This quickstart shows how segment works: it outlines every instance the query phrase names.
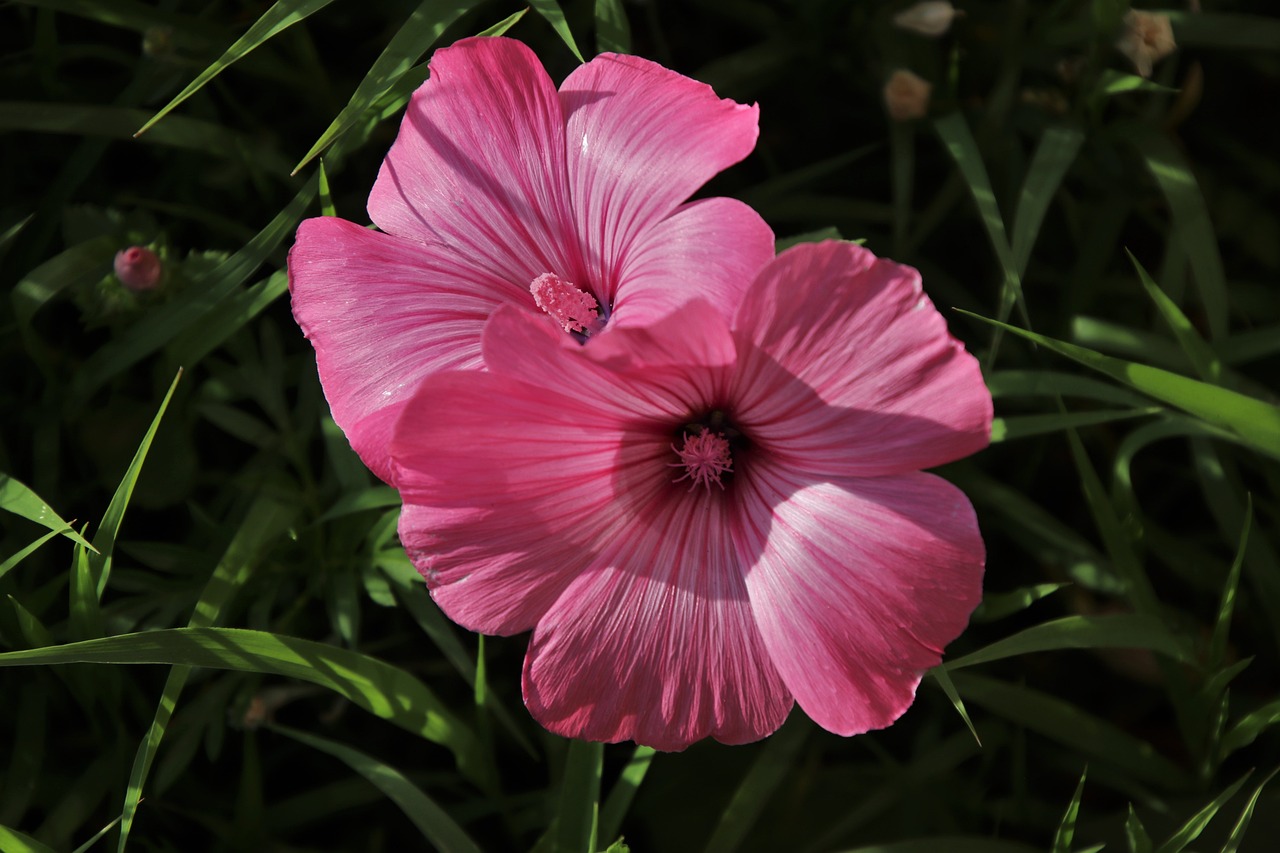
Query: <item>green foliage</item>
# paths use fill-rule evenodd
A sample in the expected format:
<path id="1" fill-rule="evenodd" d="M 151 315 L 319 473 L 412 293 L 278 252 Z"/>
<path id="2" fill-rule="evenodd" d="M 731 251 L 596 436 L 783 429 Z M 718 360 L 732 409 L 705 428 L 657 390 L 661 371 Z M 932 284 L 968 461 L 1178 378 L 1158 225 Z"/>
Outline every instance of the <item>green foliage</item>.
<path id="1" fill-rule="evenodd" d="M 5 6 L 6 61 L 0 72 L 0 282 L 0 511 L 0 850 L 74 850 L 658 850 L 1021 853 L 1028 850 L 1261 851 L 1274 847 L 1280 738 L 1280 329 L 1279 170 L 1262 95 L 1280 84 L 1280 21 L 1270 4 L 1250 0 L 1168 13 L 1179 48 L 1144 79 L 1114 45 L 1129 5 L 1123 0 L 974 0 L 938 39 L 897 29 L 891 18 L 912 3 L 597 0 L 235 3 L 23 0 Z M 988 548 L 985 602 L 895 726 L 846 740 L 816 729 L 799 708 L 770 740 L 738 748 L 705 742 L 673 756 L 636 746 L 570 743 L 541 731 L 520 703 L 524 638 L 473 638 L 442 615 L 396 540 L 399 498 L 365 469 L 328 413 L 311 352 L 288 311 L 287 250 L 303 217 L 336 214 L 362 223 L 369 187 L 433 49 L 470 35 L 507 35 L 530 43 L 557 81 L 593 50 L 636 53 L 713 84 L 720 95 L 761 106 L 758 148 L 704 191 L 752 203 L 787 246 L 845 236 L 921 270 L 926 291 L 983 366 L 996 406 L 990 450 L 940 471 L 972 497 Z M 926 119 L 893 123 L 883 111 L 883 82 L 894 68 L 910 68 L 934 85 Z M 113 276 L 112 257 L 131 244 L 154 248 L 166 270 L 157 292 L 133 295 Z"/>

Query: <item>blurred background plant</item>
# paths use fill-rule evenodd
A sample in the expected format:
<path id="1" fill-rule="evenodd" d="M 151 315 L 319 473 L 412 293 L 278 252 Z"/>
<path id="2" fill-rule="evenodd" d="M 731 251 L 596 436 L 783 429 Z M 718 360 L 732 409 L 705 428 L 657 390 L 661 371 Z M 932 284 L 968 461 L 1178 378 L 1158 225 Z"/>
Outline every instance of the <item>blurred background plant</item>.
<path id="1" fill-rule="evenodd" d="M 243 1 L 21 0 L 0 8 L 0 362 L 0 849 L 314 850 L 606 849 L 622 835 L 634 850 L 1205 850 L 1276 850 L 1280 711 L 1280 417 L 1275 406 L 1280 370 L 1280 22 L 1273 3 L 1225 0 L 1134 11 L 1122 0 L 976 0 L 960 3 L 722 0 L 487 0 Z M 942 471 L 973 497 L 989 546 L 986 601 L 906 716 L 891 729 L 849 740 L 817 731 L 798 711 L 775 737 L 745 748 L 702 743 L 679 755 L 568 743 L 538 729 L 519 703 L 524 638 L 472 638 L 441 617 L 395 541 L 396 495 L 362 468 L 328 415 L 309 349 L 289 315 L 284 260 L 297 221 L 324 211 L 364 222 L 365 197 L 432 48 L 487 30 L 527 40 L 558 79 L 595 50 L 630 50 L 712 84 L 722 96 L 762 105 L 759 148 L 705 190 L 753 203 L 785 243 L 841 235 L 918 267 L 954 329 L 982 359 L 998 410 L 991 450 Z"/>

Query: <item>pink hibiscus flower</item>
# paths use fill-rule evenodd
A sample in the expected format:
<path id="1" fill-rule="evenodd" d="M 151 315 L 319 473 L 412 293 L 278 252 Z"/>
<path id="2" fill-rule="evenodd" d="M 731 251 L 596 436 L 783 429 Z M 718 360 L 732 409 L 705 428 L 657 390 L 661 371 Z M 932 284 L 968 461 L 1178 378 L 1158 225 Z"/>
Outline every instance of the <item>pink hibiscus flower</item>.
<path id="1" fill-rule="evenodd" d="M 773 254 L 773 234 L 760 217 L 743 203 L 723 197 L 683 202 L 713 175 L 746 156 L 756 144 L 758 109 L 719 99 L 709 87 L 638 57 L 604 54 L 572 71 L 558 92 L 533 53 L 519 41 L 474 37 L 433 54 L 430 78 L 415 94 L 369 198 L 368 211 L 379 232 L 336 218 L 312 218 L 301 224 L 288 262 L 294 316 L 316 349 L 319 373 L 333 416 L 365 463 L 385 480 L 391 475 L 385 449 L 392 425 L 420 378 L 437 369 L 481 367 L 481 333 L 486 319 L 500 304 L 542 305 L 569 331 L 585 334 L 647 322 L 699 294 L 718 306 L 736 305 L 744 285 Z"/>
<path id="2" fill-rule="evenodd" d="M 533 629 L 523 675 L 524 702 L 544 727 L 567 736 L 612 742 L 627 739 L 673 751 L 707 736 L 732 744 L 757 740 L 778 728 L 796 701 L 820 726 L 845 736 L 887 726 L 908 708 L 924 671 L 935 665 L 980 599 L 985 552 L 971 504 L 956 487 L 920 469 L 961 458 L 988 444 L 993 405 L 975 360 L 947 332 L 944 321 L 922 292 L 917 273 L 850 244 L 830 242 L 793 248 L 767 265 L 747 290 L 732 322 L 708 301 L 696 300 L 647 326 L 617 330 L 583 348 L 533 312 L 504 307 L 494 314 L 482 337 L 486 374 L 446 372 L 427 378 L 407 402 L 389 446 L 402 498 L 401 539 L 443 611 L 468 629 L 503 636 Z"/>

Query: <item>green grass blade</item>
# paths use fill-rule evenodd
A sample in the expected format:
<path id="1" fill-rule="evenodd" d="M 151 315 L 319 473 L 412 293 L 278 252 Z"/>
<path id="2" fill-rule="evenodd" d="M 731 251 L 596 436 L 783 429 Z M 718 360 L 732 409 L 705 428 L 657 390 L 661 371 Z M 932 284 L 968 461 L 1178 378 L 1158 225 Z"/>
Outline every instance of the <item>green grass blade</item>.
<path id="1" fill-rule="evenodd" d="M 581 62 L 585 62 L 582 54 L 577 46 L 559 3 L 554 0 L 529 0 L 529 5 L 543 17 L 548 22 L 577 59 Z"/>
<path id="2" fill-rule="evenodd" d="M 792 769 L 807 738 L 813 727 L 803 718 L 793 714 L 792 720 L 768 739 L 723 812 L 713 833 L 705 848 L 705 853 L 730 853 L 739 847 L 786 776 Z"/>
<path id="3" fill-rule="evenodd" d="M 1266 785 L 1274 778 L 1278 771 L 1273 769 L 1253 792 L 1237 820 L 1227 841 L 1221 849 L 1221 853 L 1238 853 L 1240 847 L 1258 801 Z"/>
<path id="4" fill-rule="evenodd" d="M 603 744 L 576 740 L 572 740 L 567 751 L 555 825 L 555 850 L 559 853 L 595 853 L 599 816 L 599 800 L 603 761 Z"/>
<path id="5" fill-rule="evenodd" d="M 1051 853 L 1071 853 L 1079 812 L 1087 775 L 1087 767 L 1082 773 L 1072 798 L 1055 833 L 1054 839 L 1051 846 Z"/>
<path id="6" fill-rule="evenodd" d="M 525 7 L 508 16 L 496 24 L 478 33 L 477 36 L 482 37 L 495 37 L 503 35 L 513 26 L 523 18 L 528 11 L 530 7 Z"/>
<path id="7" fill-rule="evenodd" d="M 1013 222 L 1011 247 L 1013 262 L 1019 275 L 1024 274 L 1034 245 L 1041 229 L 1045 215 L 1067 172 L 1074 161 L 1084 139 L 1084 134 L 1074 127 L 1054 127 L 1046 130 L 1039 143 L 1023 184 Z"/>
<path id="8" fill-rule="evenodd" d="M 404 76 L 452 23 L 479 4 L 480 0 L 423 0 L 390 40 L 357 87 L 349 102 L 292 170 L 294 175 L 360 120 L 376 101 Z"/>
<path id="9" fill-rule="evenodd" d="M 1003 593 L 986 593 L 978 608 L 974 612 L 972 620 L 986 622 L 995 621 L 1028 608 L 1031 604 L 1056 592 L 1070 584 L 1064 583 L 1044 583 L 1021 588 Z"/>
<path id="10" fill-rule="evenodd" d="M 1131 735 L 1112 724 L 1056 697 L 1026 687 L 966 673 L 954 674 L 955 684 L 962 697 L 1032 731 L 1037 732 L 1078 752 L 1124 770 L 1137 779 L 1165 787 L 1186 786 L 1190 781 L 1188 774 L 1148 743 Z"/>
<path id="11" fill-rule="evenodd" d="M 1190 165 L 1170 137 L 1156 130 L 1153 126 L 1133 122 L 1116 129 L 1122 139 L 1134 145 L 1163 193 L 1170 209 L 1172 228 L 1167 240 L 1182 247 L 1188 257 L 1206 316 L 1210 338 L 1217 340 L 1225 336 L 1227 331 L 1229 303 L 1222 262 L 1208 209 Z"/>
<path id="12" fill-rule="evenodd" d="M 1252 499 L 1250 495 L 1235 556 L 1222 592 L 1217 615 L 1208 648 L 1206 665 L 1211 671 L 1221 668 L 1225 662 L 1230 626 L 1239 589 L 1239 583 L 1247 550 L 1253 514 L 1252 507 Z"/>
<path id="13" fill-rule="evenodd" d="M 480 853 L 481 849 L 459 825 L 433 800 L 395 768 L 353 748 L 340 743 L 277 724 L 269 724 L 267 728 L 335 758 L 366 779 L 397 805 L 419 830 L 427 841 L 442 853 Z"/>
<path id="14" fill-rule="evenodd" d="M 317 174 L 318 198 L 321 210 L 321 215 L 327 217 L 336 217 L 337 213 L 332 197 L 326 168 L 323 159 L 318 162 Z"/>
<path id="15" fill-rule="evenodd" d="M 115 827 L 121 821 L 122 817 L 117 817 L 102 828 L 73 851 L 71 853 L 87 853 L 98 841 Z"/>
<path id="16" fill-rule="evenodd" d="M 1153 853 L 1154 844 L 1132 805 L 1130 803 L 1125 825 L 1125 831 L 1130 853 Z"/>
<path id="17" fill-rule="evenodd" d="M 1223 759 L 1232 753 L 1250 745 L 1268 729 L 1280 723 L 1280 699 L 1265 705 L 1240 719 L 1223 738 L 1219 753 Z"/>
<path id="18" fill-rule="evenodd" d="M 267 632 L 226 628 L 177 628 L 134 633 L 36 649 L 0 653 L 0 667 L 49 665 L 54 663 L 155 664 L 202 667 L 278 675 L 316 684 L 338 693 L 360 707 L 455 753 L 463 773 L 472 773 L 475 736 L 422 682 L 407 672 L 379 659 L 322 643 Z"/>
<path id="19" fill-rule="evenodd" d="M 55 535 L 63 535 L 75 542 L 91 550 L 95 550 L 91 544 L 80 536 L 69 523 L 65 521 L 42 499 L 26 485 L 4 473 L 0 473 L 0 509 L 4 510 L 28 519 L 48 528 Z M 0 566 L 0 578 L 9 570 Z"/>
<path id="20" fill-rule="evenodd" d="M 13 829 L 0 825 L 0 849 L 8 853 L 57 853 L 54 849 L 25 834 Z"/>
<path id="21" fill-rule="evenodd" d="M 1128 253 L 1144 288 L 1175 336 L 1180 346 L 1201 378 L 1216 384 L 1220 382 L 1222 373 L 1222 364 L 1214 352 L 1199 334 L 1183 312 L 1157 285 L 1132 253 Z"/>
<path id="22" fill-rule="evenodd" d="M 251 506 L 242 524 L 216 567 L 197 602 L 187 627 L 208 627 L 214 625 L 222 610 L 246 580 L 268 544 L 287 529 L 295 514 L 295 509 L 283 504 L 270 495 L 260 495 Z M 169 674 L 151 724 L 137 750 L 127 787 L 122 811 L 118 851 L 124 853 L 143 788 L 155 757 L 190 671 L 190 667 L 175 667 Z"/>
<path id="23" fill-rule="evenodd" d="M 594 14 L 596 34 L 597 53 L 611 52 L 625 54 L 631 52 L 631 36 L 630 27 L 625 11 L 622 0 L 595 0 Z"/>
<path id="24" fill-rule="evenodd" d="M 1056 340 L 967 312 L 962 312 L 1025 338 L 1114 379 L 1151 397 L 1174 406 L 1211 424 L 1225 429 L 1245 444 L 1273 458 L 1280 459 L 1280 408 L 1241 394 L 1164 370 L 1111 357 L 1082 347 Z"/>
<path id="25" fill-rule="evenodd" d="M 288 291 L 288 279 L 286 271 L 282 270 L 274 273 L 266 279 L 246 289 L 236 291 L 206 313 L 205 317 L 185 334 L 173 341 L 166 354 L 166 368 L 172 370 L 193 365 L 223 343 Z"/>
<path id="26" fill-rule="evenodd" d="M 93 284 L 109 272 L 115 252 L 120 248 L 110 236 L 103 236 L 81 243 L 62 252 L 24 275 L 12 289 L 10 297 L 20 327 L 28 324 L 36 312 L 60 292 Z"/>
<path id="27" fill-rule="evenodd" d="M 202 72 L 163 108 L 138 129 L 135 135 L 141 135 L 175 108 L 202 88 L 225 69 L 285 29 L 302 20 L 333 2 L 333 0 L 278 0 L 217 60 Z"/>
<path id="28" fill-rule="evenodd" d="M 162 419 L 172 398 L 182 374 L 179 370 L 173 380 L 119 485 L 102 519 L 98 530 L 93 539 L 95 553 L 89 557 L 89 565 L 97 600 L 100 601 L 109 579 L 116 538 L 142 468 Z"/>
<path id="29" fill-rule="evenodd" d="M 1252 773 L 1252 769 L 1246 775 L 1231 785 L 1195 814 L 1167 840 L 1156 849 L 1155 853 L 1180 853 L 1199 837 L 1208 824 L 1222 807 L 1244 784 Z"/>
<path id="30" fill-rule="evenodd" d="M 981 747 L 981 740 L 969 716 L 966 708 L 945 667 L 939 666 L 930 670 L 929 674 L 935 679 L 966 725 L 978 746 Z"/>
<path id="31" fill-rule="evenodd" d="M 940 853 L 944 851 L 948 853 L 1043 853 L 1043 849 L 1017 842 L 987 837 L 957 836 L 938 836 L 929 838 L 911 839 L 846 849 L 841 853 Z"/>
<path id="32" fill-rule="evenodd" d="M 1189 661 L 1190 655 L 1157 618 L 1143 615 L 1077 616 L 1065 617 L 1031 627 L 943 665 L 950 672 L 964 668 L 1024 654 L 1065 649 L 1122 648 L 1144 649 L 1159 652 L 1179 661 Z"/>
<path id="33" fill-rule="evenodd" d="M 991 440 L 993 444 L 1082 427 L 1092 426 L 1132 418 L 1158 414 L 1163 410 L 1157 406 L 1122 410 L 1101 410 L 1057 414 L 1025 415 L 993 418 L 991 430 Z"/>
<path id="34" fill-rule="evenodd" d="M 935 128 L 948 152 L 955 161 L 973 198 L 993 248 L 1003 276 L 997 315 L 1000 320 L 1006 320 L 1015 304 L 1023 304 L 1021 278 L 1002 217 L 980 152 L 963 115 L 958 112 L 935 120 Z M 994 337 L 986 362 L 992 362 L 998 350 L 999 333 Z M 1024 308 L 1022 313 L 1025 326 L 1030 326 Z"/>
<path id="35" fill-rule="evenodd" d="M 1146 398 L 1125 388 L 1118 387 L 1113 383 L 1091 377 L 1046 370 L 1001 370 L 984 377 L 993 398 L 1016 397 L 1079 397 L 1110 404 L 1136 408 L 1146 404 Z"/>
<path id="36" fill-rule="evenodd" d="M 601 813 L 599 838 L 604 839 L 612 839 L 617 837 L 629 808 L 645 777 L 656 753 L 652 747 L 637 746 L 606 799 Z"/>
<path id="37" fill-rule="evenodd" d="M 150 313 L 121 336 L 104 345 L 73 380 L 71 395 L 73 400 L 83 401 L 102 384 L 202 322 L 214 308 L 232 295 L 276 249 L 286 237 L 291 237 L 299 221 L 317 193 L 318 183 L 314 175 L 299 191 L 292 201 L 261 231 L 208 278 L 195 281 L 182 296 Z"/>

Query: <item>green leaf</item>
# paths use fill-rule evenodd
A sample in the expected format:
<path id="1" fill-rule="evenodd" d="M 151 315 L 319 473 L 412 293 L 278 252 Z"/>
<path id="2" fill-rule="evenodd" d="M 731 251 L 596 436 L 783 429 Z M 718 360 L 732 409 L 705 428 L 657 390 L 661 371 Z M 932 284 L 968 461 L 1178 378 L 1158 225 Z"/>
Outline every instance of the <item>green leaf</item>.
<path id="1" fill-rule="evenodd" d="M 95 550 L 91 544 L 80 536 L 69 523 L 65 521 L 42 499 L 26 485 L 6 474 L 0 472 L 0 508 L 33 521 L 49 529 L 55 535 L 63 535 L 75 542 L 91 550 Z M 0 577 L 8 570 L 0 568 Z"/>
<path id="2" fill-rule="evenodd" d="M 1120 94 L 1137 91 L 1157 93 L 1177 93 L 1177 89 L 1162 85 L 1137 75 L 1119 72 L 1112 69 L 1104 69 L 1099 76 L 1096 86 L 1096 93 L 1101 96 L 1108 97 Z"/>
<path id="3" fill-rule="evenodd" d="M 1159 652 L 1179 661 L 1188 661 L 1192 657 L 1157 618 L 1144 615 L 1077 616 L 1065 617 L 1033 626 L 974 652 L 941 665 L 951 672 L 964 668 L 1024 654 L 1065 649 L 1124 648 L 1146 649 Z"/>
<path id="4" fill-rule="evenodd" d="M 1244 785 L 1252 771 L 1251 769 L 1246 775 L 1223 791 L 1223 792 L 1184 823 L 1182 827 L 1156 849 L 1155 853 L 1180 853 L 1199 837 L 1208 824 L 1226 802 Z"/>
<path id="5" fill-rule="evenodd" d="M 11 300 L 20 326 L 26 326 L 37 311 L 60 292 L 93 284 L 111 271 L 112 259 L 119 246 L 111 236 L 103 236 L 81 243 L 62 252 L 24 275 L 11 291 Z"/>
<path id="6" fill-rule="evenodd" d="M 1049 206 L 1083 143 L 1084 135 L 1080 130 L 1070 127 L 1050 127 L 1042 136 L 1025 178 L 1014 217 L 1011 249 L 1013 262 L 1020 276 L 1025 273 L 1028 261 Z"/>
<path id="7" fill-rule="evenodd" d="M 600 787 L 603 763 L 603 744 L 576 740 L 569 741 L 555 822 L 555 850 L 559 853 L 595 853 L 598 828 Z"/>
<path id="8" fill-rule="evenodd" d="M 1179 408 L 1213 425 L 1224 428 L 1242 443 L 1276 459 L 1280 459 L 1280 408 L 1241 394 L 1164 370 L 1115 358 L 966 312 L 962 312 L 1020 336 L 1102 373 L 1151 397 Z"/>
<path id="9" fill-rule="evenodd" d="M 704 849 L 705 853 L 730 853 L 740 846 L 787 775 L 794 767 L 801 749 L 813 728 L 804 718 L 794 715 L 792 719 L 767 740 L 723 812 L 711 837 Z"/>
<path id="10" fill-rule="evenodd" d="M 47 846 L 28 835 L 4 826 L 0 826 L 0 849 L 8 853 L 56 853 L 53 848 Z"/>
<path id="11" fill-rule="evenodd" d="M 66 531 L 51 530 L 0 563 L 0 578 L 2 578 L 32 553 L 37 550 L 51 539 Z"/>
<path id="12" fill-rule="evenodd" d="M 1024 610 L 1035 602 L 1050 595 L 1060 589 L 1071 584 L 1065 583 L 1046 583 L 1025 587 L 1002 593 L 985 593 L 983 600 L 975 611 L 972 618 L 976 621 L 994 621 Z"/>
<path id="13" fill-rule="evenodd" d="M 581 62 L 585 61 L 575 42 L 559 4 L 556 0 L 529 0 L 529 5 L 548 21 L 576 58 Z"/>
<path id="14" fill-rule="evenodd" d="M 827 240 L 843 240 L 840 232 L 833 226 L 820 229 L 776 240 L 774 249 L 779 253 L 800 244 L 821 242 Z"/>
<path id="15" fill-rule="evenodd" d="M 54 663 L 151 664 L 194 666 L 278 675 L 317 684 L 335 692 L 368 711 L 453 752 L 463 773 L 473 774 L 475 742 L 473 733 L 416 677 L 379 659 L 321 643 L 267 632 L 226 628 L 176 628 L 121 635 L 55 646 L 0 654 L 0 667 L 49 665 Z"/>
<path id="16" fill-rule="evenodd" d="M 978 746 L 981 747 L 981 740 L 969 716 L 966 708 L 945 667 L 939 666 L 931 669 L 929 673 L 938 683 L 968 728 Z"/>
<path id="17" fill-rule="evenodd" d="M 948 853 L 1043 853 L 1043 849 L 1018 842 L 1008 841 L 989 837 L 957 836 L 938 836 L 877 844 L 844 850 L 842 853 L 940 853 L 944 851 Z"/>
<path id="18" fill-rule="evenodd" d="M 1144 288 L 1158 309 L 1199 376 L 1206 381 L 1219 384 L 1222 376 L 1222 364 L 1212 349 L 1200 336 L 1183 312 L 1156 284 L 1132 253 L 1128 253 Z"/>
<path id="19" fill-rule="evenodd" d="M 993 444 L 1070 429 L 1097 425 L 1130 418 L 1159 414 L 1163 410 L 1157 406 L 1123 410 L 1100 410 L 1055 414 L 1025 415 L 993 418 L 991 430 L 991 440 Z"/>
<path id="20" fill-rule="evenodd" d="M 190 367 L 222 344 L 288 291 L 288 279 L 286 271 L 282 270 L 274 273 L 266 279 L 246 289 L 233 291 L 228 297 L 213 307 L 185 334 L 173 341 L 166 354 L 166 369 L 171 370 Z"/>
<path id="21" fill-rule="evenodd" d="M 1051 853 L 1071 853 L 1087 773 L 1087 766 L 1081 776 L 1072 798 L 1057 828 L 1051 848 Z"/>
<path id="22" fill-rule="evenodd" d="M 1252 522 L 1252 496 L 1249 497 L 1236 553 L 1223 589 L 1216 618 L 1207 653 L 1207 667 L 1211 670 L 1219 669 L 1225 663 L 1229 631 L 1236 600 Z"/>
<path id="23" fill-rule="evenodd" d="M 1134 145 L 1158 184 L 1170 208 L 1172 228 L 1167 240 L 1183 249 L 1189 259 L 1205 313 L 1210 337 L 1215 340 L 1224 337 L 1227 331 L 1229 303 L 1226 291 L 1225 276 L 1212 223 L 1203 197 L 1189 163 L 1170 137 L 1147 124 L 1128 122 L 1114 129 L 1120 138 Z"/>
<path id="24" fill-rule="evenodd" d="M 1257 803 L 1264 788 L 1279 771 L 1273 769 L 1253 792 L 1237 820 L 1227 841 L 1221 849 L 1221 853 L 1237 853 L 1245 835 Z"/>
<path id="25" fill-rule="evenodd" d="M 653 748 L 645 746 L 637 746 L 627 764 L 623 769 L 607 798 L 601 813 L 599 836 L 605 839 L 615 837 L 621 829 L 622 822 L 651 765 L 655 752 Z"/>
<path id="26" fill-rule="evenodd" d="M 1125 825 L 1125 831 L 1130 853 L 1153 853 L 1154 844 L 1132 805 L 1130 803 Z"/>
<path id="27" fill-rule="evenodd" d="M 1059 698 L 1025 687 L 966 673 L 958 673 L 953 676 L 958 692 L 971 704 L 977 704 L 1013 722 L 1063 744 L 1080 753 L 1124 770 L 1137 779 L 1164 787 L 1179 787 L 1189 783 L 1188 774 L 1150 745 L 1113 725 Z"/>
<path id="28" fill-rule="evenodd" d="M 427 841 L 442 853 L 480 853 L 480 848 L 458 824 L 433 800 L 395 768 L 349 746 L 278 724 L 269 724 L 267 728 L 340 760 L 375 786 L 402 810 L 419 830 Z"/>
<path id="29" fill-rule="evenodd" d="M 382 96 L 412 68 L 414 64 L 436 41 L 449 25 L 476 6 L 482 0 L 423 0 L 390 40 L 357 87 L 349 102 L 290 173 L 295 174 L 344 133 L 358 122 L 377 100 Z"/>
<path id="30" fill-rule="evenodd" d="M 528 11 L 530 7 L 525 7 L 508 16 L 501 21 L 477 34 L 478 37 L 495 37 L 503 35 L 516 23 L 523 18 Z"/>
<path id="31" fill-rule="evenodd" d="M 1240 719 L 1223 738 L 1219 753 L 1223 758 L 1251 744 L 1266 730 L 1280 723 L 1280 699 L 1265 705 Z"/>
<path id="32" fill-rule="evenodd" d="M 302 20 L 333 2 L 333 0 L 278 0 L 217 60 L 202 72 L 161 110 L 139 128 L 135 135 L 141 135 L 171 111 L 202 88 L 225 69 L 285 29 Z"/>
<path id="33" fill-rule="evenodd" d="M 1112 404 L 1136 408 L 1146 404 L 1145 398 L 1127 389 L 1118 387 L 1112 383 L 1091 377 L 1045 370 L 1001 370 L 984 377 L 993 398 L 1029 396 L 1056 397 L 1080 397 Z"/>
<path id="34" fill-rule="evenodd" d="M 631 47 L 631 38 L 630 27 L 625 11 L 622 0 L 595 0 L 594 16 L 595 20 L 597 53 L 611 52 L 623 54 L 630 53 Z"/>
<path id="35" fill-rule="evenodd" d="M 252 568 L 261 558 L 267 545 L 286 530 L 295 513 L 295 509 L 282 503 L 269 494 L 261 494 L 252 504 L 243 522 L 217 565 L 197 602 L 187 627 L 195 628 L 208 627 L 215 624 L 225 606 L 248 578 Z M 124 853 L 143 787 L 182 690 L 190 673 L 190 667 L 174 667 L 169 674 L 151 724 L 136 752 L 126 791 L 122 812 L 118 851 Z"/>

